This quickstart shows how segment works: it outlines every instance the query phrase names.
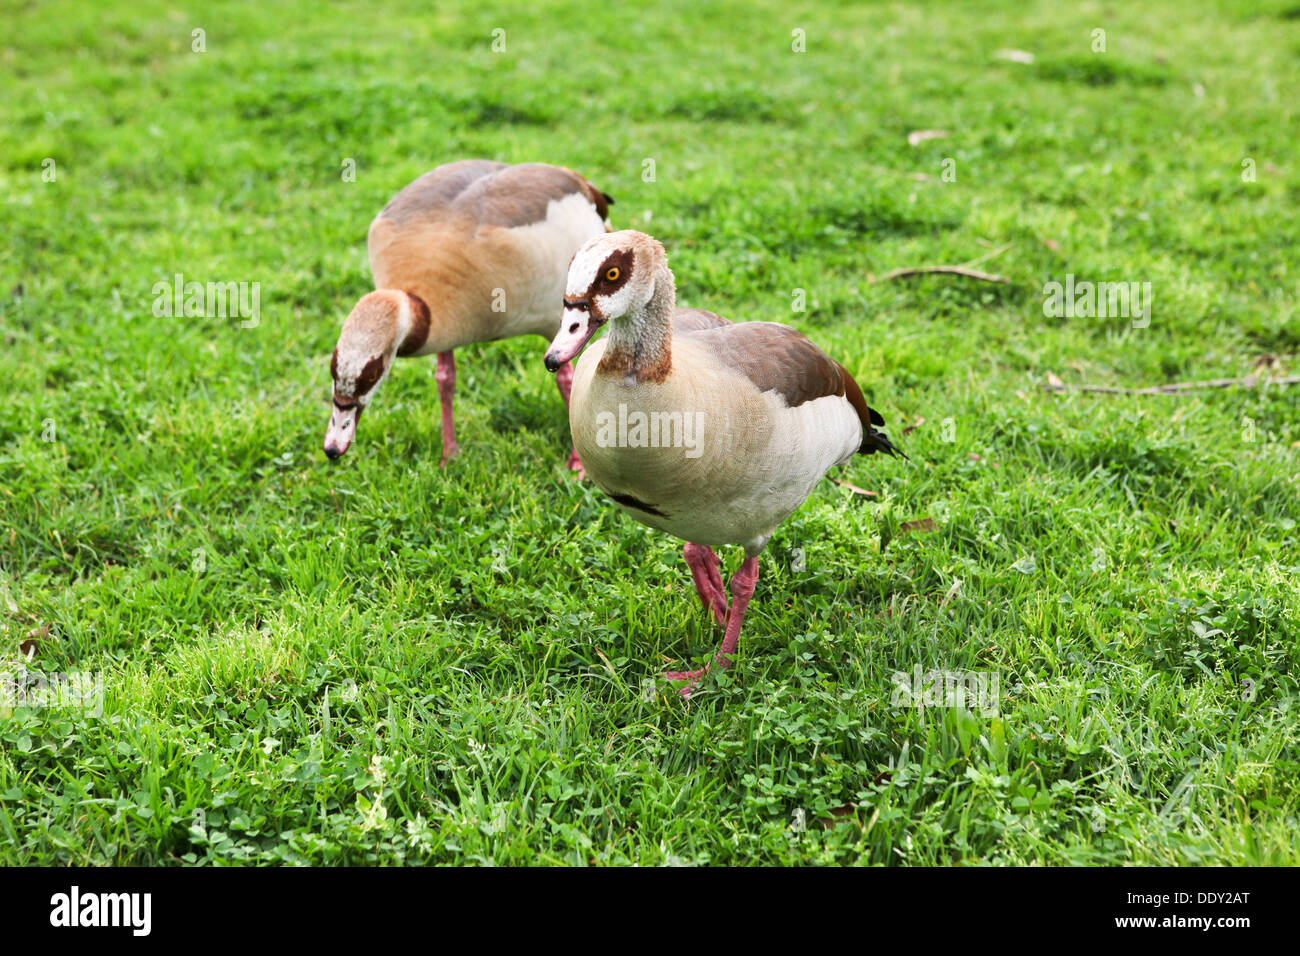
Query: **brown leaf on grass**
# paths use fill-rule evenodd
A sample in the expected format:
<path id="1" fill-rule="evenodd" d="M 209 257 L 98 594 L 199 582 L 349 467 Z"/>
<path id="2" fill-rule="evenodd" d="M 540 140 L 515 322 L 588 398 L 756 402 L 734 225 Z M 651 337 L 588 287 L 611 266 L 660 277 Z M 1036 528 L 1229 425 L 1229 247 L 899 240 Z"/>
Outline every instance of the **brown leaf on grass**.
<path id="1" fill-rule="evenodd" d="M 904 522 L 899 525 L 902 532 L 926 532 L 934 530 L 936 526 L 935 520 L 928 516 L 917 520 Z"/>
<path id="2" fill-rule="evenodd" d="M 19 645 L 20 652 L 24 659 L 30 661 L 36 654 L 39 643 L 48 639 L 50 629 L 49 625 L 42 625 L 41 627 L 31 630 Z"/>
<path id="3" fill-rule="evenodd" d="M 1051 251 L 1056 252 L 1060 250 L 1060 244 L 1056 239 L 1044 239 L 1044 243 Z"/>
<path id="4" fill-rule="evenodd" d="M 909 133 L 907 138 L 910 146 L 915 147 L 926 140 L 948 138 L 950 134 L 945 130 L 914 130 Z"/>
<path id="5" fill-rule="evenodd" d="M 1064 388 L 1064 382 L 1054 373 L 1049 371 L 1047 375 L 1047 381 L 1050 386 L 1057 389 L 1061 389 Z"/>
<path id="6" fill-rule="evenodd" d="M 820 818 L 820 822 L 823 828 L 829 829 L 839 824 L 848 822 L 861 823 L 860 808 L 853 804 L 846 804 L 829 810 L 830 816 Z"/>
<path id="7" fill-rule="evenodd" d="M 906 426 L 902 429 L 901 434 L 906 435 L 912 432 L 927 420 L 922 417 L 917 419 L 916 421 Z"/>

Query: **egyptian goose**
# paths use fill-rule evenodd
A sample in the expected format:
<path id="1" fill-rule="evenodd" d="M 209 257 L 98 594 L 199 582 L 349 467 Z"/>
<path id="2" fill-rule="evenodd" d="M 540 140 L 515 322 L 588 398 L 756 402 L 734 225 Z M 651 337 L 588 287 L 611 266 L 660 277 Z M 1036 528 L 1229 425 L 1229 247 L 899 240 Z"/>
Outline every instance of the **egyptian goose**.
<path id="1" fill-rule="evenodd" d="M 437 354 L 436 378 L 442 413 L 442 465 L 458 453 L 452 407 L 456 369 L 453 352 L 456 347 L 531 333 L 551 338 L 556 332 L 567 263 L 583 242 L 608 230 L 608 207 L 614 200 L 570 169 L 535 163 L 514 166 L 485 160 L 466 160 L 437 167 L 400 191 L 376 217 L 369 228 L 368 251 L 376 290 L 363 296 L 344 323 L 331 363 L 334 406 L 324 441 L 324 454 L 335 460 L 351 447 L 359 418 L 398 356 Z M 572 377 L 572 367 L 562 368 L 556 382 L 567 405 Z M 569 467 L 582 470 L 576 452 L 570 452 Z"/>
<path id="2" fill-rule="evenodd" d="M 738 647 L 741 626 L 758 577 L 759 557 L 778 525 L 800 506 L 831 467 L 848 462 L 856 452 L 902 454 L 876 426 L 884 425 L 848 372 L 796 329 L 770 322 L 734 323 L 708 312 L 675 308 L 675 282 L 660 242 L 636 231 L 619 231 L 587 241 L 568 269 L 562 324 L 544 359 L 553 372 L 572 360 L 600 327 L 610 324 L 609 335 L 586 350 L 575 368 L 569 414 L 573 440 L 588 477 L 632 519 L 685 540 L 684 555 L 700 598 L 726 632 L 713 664 L 726 668 Z M 729 607 L 714 546 L 741 544 L 746 556 L 731 581 Z M 690 694 L 708 669 L 664 674 Z"/>

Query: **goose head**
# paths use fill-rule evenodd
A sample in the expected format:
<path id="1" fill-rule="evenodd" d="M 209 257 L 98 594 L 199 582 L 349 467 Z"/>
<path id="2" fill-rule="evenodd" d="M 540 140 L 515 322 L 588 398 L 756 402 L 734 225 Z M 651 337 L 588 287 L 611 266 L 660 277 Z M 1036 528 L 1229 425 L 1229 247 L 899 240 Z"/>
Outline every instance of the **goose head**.
<path id="1" fill-rule="evenodd" d="M 672 280 L 663 246 L 647 234 L 625 229 L 595 237 L 582 246 L 571 260 L 566 281 L 561 325 L 545 356 L 546 367 L 553 372 L 576 356 L 599 329 L 607 323 L 619 324 L 623 320 L 639 321 L 656 295 L 671 289 Z"/>
<path id="2" fill-rule="evenodd" d="M 365 295 L 352 311 L 345 322 L 331 360 L 331 372 L 333 380 L 333 407 L 323 445 L 324 452 L 331 459 L 337 459 L 346 452 L 354 440 L 359 418 L 372 399 L 378 386 L 387 376 L 412 323 L 412 298 L 404 292 L 393 290 L 380 290 Z"/>

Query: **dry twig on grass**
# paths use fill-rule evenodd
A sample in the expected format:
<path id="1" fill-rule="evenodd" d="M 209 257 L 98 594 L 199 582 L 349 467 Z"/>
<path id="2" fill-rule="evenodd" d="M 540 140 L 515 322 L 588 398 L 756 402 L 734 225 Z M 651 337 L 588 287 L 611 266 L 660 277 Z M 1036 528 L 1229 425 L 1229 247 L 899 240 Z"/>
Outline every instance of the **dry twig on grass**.
<path id="1" fill-rule="evenodd" d="M 861 488 L 849 482 L 828 476 L 829 480 L 836 484 L 846 488 L 855 494 L 863 496 L 874 497 L 878 497 L 878 493 L 876 492 Z"/>
<path id="2" fill-rule="evenodd" d="M 1262 378 L 1252 375 L 1237 379 L 1220 379 L 1177 383 L 1139 388 L 1064 383 L 1054 377 L 1040 386 L 1043 390 L 1054 392 L 1075 391 L 1101 393 L 1140 395 L 1173 394 L 1202 389 L 1225 388 L 1253 388 L 1260 384 L 1285 386 L 1300 384 L 1300 375 L 1282 378 Z"/>
<path id="3" fill-rule="evenodd" d="M 869 276 L 869 281 L 873 283 L 886 281 L 892 279 L 929 274 L 949 274 L 996 283 L 1006 283 L 1010 281 L 1007 277 L 977 270 L 972 267 L 995 257 L 1010 248 L 1010 244 L 1006 244 L 971 261 L 958 265 L 941 265 L 912 267 L 893 270 L 877 278 Z"/>

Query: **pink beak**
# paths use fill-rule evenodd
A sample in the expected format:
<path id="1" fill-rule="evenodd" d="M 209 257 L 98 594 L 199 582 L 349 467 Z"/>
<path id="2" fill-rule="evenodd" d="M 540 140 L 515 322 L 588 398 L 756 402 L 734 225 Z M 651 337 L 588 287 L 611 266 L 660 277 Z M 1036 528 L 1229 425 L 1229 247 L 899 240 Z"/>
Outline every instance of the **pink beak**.
<path id="1" fill-rule="evenodd" d="M 567 301 L 563 314 L 560 329 L 553 340 L 545 356 L 545 364 L 548 370 L 554 372 L 566 363 L 575 358 L 603 323 L 593 318 L 583 302 L 581 309 L 574 306 Z"/>
<path id="2" fill-rule="evenodd" d="M 349 449 L 355 437 L 356 429 L 362 409 L 360 403 L 353 403 L 349 405 L 340 405 L 336 399 L 331 415 L 323 445 L 324 453 L 332 460 L 339 458 Z"/>

